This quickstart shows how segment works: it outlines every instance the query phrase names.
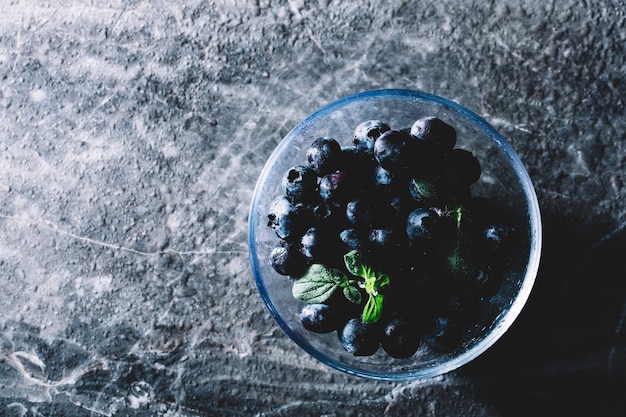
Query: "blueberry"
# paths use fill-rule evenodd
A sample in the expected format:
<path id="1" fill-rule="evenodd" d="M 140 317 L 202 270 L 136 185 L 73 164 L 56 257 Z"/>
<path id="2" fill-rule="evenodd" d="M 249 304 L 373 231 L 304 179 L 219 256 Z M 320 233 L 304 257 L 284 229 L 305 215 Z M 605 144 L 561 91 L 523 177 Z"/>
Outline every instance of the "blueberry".
<path id="1" fill-rule="evenodd" d="M 384 122 L 380 120 L 370 120 L 363 122 L 355 128 L 353 141 L 355 148 L 356 148 L 368 154 L 373 155 L 375 141 L 379 138 L 382 133 L 390 130 L 390 127 Z"/>
<path id="2" fill-rule="evenodd" d="M 270 254 L 270 263 L 276 272 L 282 275 L 289 276 L 296 278 L 302 275 L 306 271 L 308 264 L 306 259 L 299 250 L 299 245 L 292 242 L 288 242 L 280 239 L 276 246 L 272 250 Z"/>
<path id="3" fill-rule="evenodd" d="M 362 252 L 367 251 L 368 245 L 367 237 L 356 228 L 350 228 L 344 230 L 340 232 L 339 237 L 344 249 L 346 253 L 352 250 L 358 250 Z"/>
<path id="4" fill-rule="evenodd" d="M 391 215 L 395 217 L 397 221 L 403 217 L 405 220 L 409 213 L 416 208 L 416 204 L 410 197 L 408 193 L 400 193 L 390 196 L 388 203 L 392 210 Z M 399 221 L 396 223 L 400 223 Z"/>
<path id="5" fill-rule="evenodd" d="M 494 224 L 493 224 L 486 227 L 483 233 L 484 244 L 487 250 L 493 253 L 500 252 L 510 247 L 512 238 L 514 233 L 514 229 L 510 227 Z"/>
<path id="6" fill-rule="evenodd" d="M 499 211 L 494 201 L 491 200 L 485 197 L 472 197 L 471 199 L 464 203 L 463 208 L 471 213 L 473 221 L 480 227 L 486 227 L 488 223 L 493 222 L 493 220 L 499 218 Z"/>
<path id="7" fill-rule="evenodd" d="M 380 348 L 380 327 L 375 323 L 364 323 L 360 317 L 354 317 L 349 320 L 338 332 L 339 341 L 344 349 L 356 356 L 369 356 L 374 354 Z"/>
<path id="8" fill-rule="evenodd" d="M 267 216 L 268 220 L 268 226 L 272 228 L 279 238 L 287 240 L 291 239 L 298 238 L 304 230 L 308 227 L 306 222 L 305 209 L 303 205 L 297 204 L 291 204 L 285 196 L 282 195 L 275 198 L 270 204 L 269 211 Z"/>
<path id="9" fill-rule="evenodd" d="M 314 200 L 317 196 L 317 174 L 311 168 L 303 166 L 294 166 L 287 171 L 283 178 L 283 187 L 285 191 L 285 195 L 290 202 L 295 204 Z"/>
<path id="10" fill-rule="evenodd" d="M 447 157 L 447 162 L 454 177 L 455 183 L 462 186 L 471 185 L 478 181 L 481 175 L 481 166 L 477 158 L 473 154 L 472 152 L 462 149 L 456 149 L 452 150 Z"/>
<path id="11" fill-rule="evenodd" d="M 307 304 L 300 310 L 299 318 L 304 328 L 315 333 L 329 333 L 335 330 L 337 330 L 341 323 L 341 315 L 339 310 L 333 306 L 326 304 Z"/>
<path id="12" fill-rule="evenodd" d="M 404 318 L 400 316 L 392 318 L 388 321 L 383 329 L 381 341 L 381 346 L 388 355 L 394 358 L 407 358 L 415 354 L 420 344 L 421 335 L 417 328 Z"/>
<path id="13" fill-rule="evenodd" d="M 411 126 L 410 133 L 413 136 L 423 141 L 433 145 L 443 152 L 446 152 L 452 150 L 456 144 L 457 134 L 454 128 L 440 119 L 432 116 L 419 119 Z"/>
<path id="14" fill-rule="evenodd" d="M 320 137 L 313 141 L 306 153 L 307 162 L 309 167 L 315 171 L 320 177 L 332 172 L 335 171 L 341 154 L 341 146 L 335 139 L 328 137 Z"/>
<path id="15" fill-rule="evenodd" d="M 373 153 L 367 153 L 355 147 L 348 147 L 343 149 L 342 147 L 340 159 L 337 165 L 337 170 L 346 172 L 358 178 L 362 177 L 362 183 L 365 183 L 376 165 L 376 162 L 373 157 Z"/>
<path id="16" fill-rule="evenodd" d="M 449 296 L 446 301 L 442 312 L 443 314 L 460 322 L 469 323 L 477 321 L 479 319 L 482 312 L 482 305 L 478 296 L 471 292 L 467 291 L 457 291 Z"/>
<path id="17" fill-rule="evenodd" d="M 430 240 L 437 235 L 437 228 L 440 218 L 439 214 L 431 208 L 416 208 L 407 216 L 406 233 L 410 241 L 415 242 L 422 242 Z"/>
<path id="18" fill-rule="evenodd" d="M 413 159 L 410 156 L 412 152 L 410 144 L 414 141 L 411 135 L 404 131 L 394 130 L 390 130 L 383 133 L 374 143 L 374 155 L 379 164 L 385 169 L 392 171 L 405 170 Z"/>
<path id="19" fill-rule="evenodd" d="M 351 224 L 363 228 L 390 224 L 393 212 L 393 208 L 389 205 L 374 199 L 365 197 L 359 197 L 346 203 L 346 218 Z"/>
<path id="20" fill-rule="evenodd" d="M 322 228 L 310 227 L 301 238 L 300 247 L 300 251 L 310 263 L 333 264 L 337 257 L 337 242 L 334 241 L 331 234 L 326 230 Z"/>
<path id="21" fill-rule="evenodd" d="M 342 171 L 338 171 L 326 175 L 322 177 L 319 183 L 319 193 L 324 201 L 344 202 L 349 199 L 354 191 L 353 187 L 351 187 L 350 175 Z"/>
<path id="22" fill-rule="evenodd" d="M 429 347 L 435 351 L 443 353 L 448 353 L 460 346 L 461 336 L 461 329 L 456 321 L 448 317 L 435 317 L 432 321 L 427 329 L 424 337 L 424 341 Z"/>
<path id="23" fill-rule="evenodd" d="M 389 196 L 392 196 L 400 194 L 407 190 L 408 175 L 401 171 L 391 171 L 378 165 L 373 169 L 372 173 L 374 188 L 377 192 L 382 192 Z"/>
<path id="24" fill-rule="evenodd" d="M 388 308 L 393 308 L 405 316 L 421 320 L 431 316 L 439 308 L 445 300 L 445 295 L 449 292 L 451 287 L 448 280 L 428 264 L 428 259 L 413 255 L 414 264 L 405 266 L 394 272 L 389 274 L 392 281 L 386 293 L 387 300 L 386 304 Z"/>
<path id="25" fill-rule="evenodd" d="M 401 249 L 402 242 L 398 233 L 392 228 L 376 228 L 370 230 L 368 237 L 370 248 L 371 251 L 377 255 L 389 255 L 398 256 Z M 380 259 L 383 261 L 386 259 Z"/>
<path id="26" fill-rule="evenodd" d="M 381 187 L 391 187 L 394 181 L 395 176 L 393 173 L 379 165 L 374 168 L 374 185 Z"/>
<path id="27" fill-rule="evenodd" d="M 473 275 L 469 276 L 467 280 L 468 286 L 469 289 L 481 297 L 490 297 L 496 294 L 500 288 L 504 279 L 504 266 L 498 260 L 492 259 L 488 259 L 484 264 L 477 268 Z"/>
<path id="28" fill-rule="evenodd" d="M 341 230 L 346 225 L 345 212 L 345 206 L 341 204 L 330 202 L 322 201 L 310 207 L 313 223 L 313 225 L 322 228 L 333 230 Z"/>

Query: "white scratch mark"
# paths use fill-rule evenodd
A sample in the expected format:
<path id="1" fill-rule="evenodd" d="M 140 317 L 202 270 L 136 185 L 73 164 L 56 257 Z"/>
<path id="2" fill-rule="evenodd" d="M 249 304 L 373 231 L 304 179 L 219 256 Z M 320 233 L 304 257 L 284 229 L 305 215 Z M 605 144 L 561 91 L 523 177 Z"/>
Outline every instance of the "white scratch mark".
<path id="1" fill-rule="evenodd" d="M 35 221 L 28 219 L 0 214 L 0 218 L 25 223 L 32 227 L 43 226 L 59 234 L 75 239 L 84 243 L 116 250 L 132 253 L 144 256 L 152 256 L 165 254 L 184 255 L 204 255 L 227 254 L 241 254 L 246 252 L 246 249 L 236 250 L 207 250 L 189 251 L 168 249 L 149 252 L 139 250 L 90 238 L 76 234 L 66 230 L 61 229 L 58 225 L 50 221 L 44 220 L 39 220 Z"/>
<path id="2" fill-rule="evenodd" d="M 626 322 L 626 303 L 624 303 L 621 313 L 620 319 L 616 327 L 614 334 L 614 340 L 618 338 L 623 329 Z M 613 366 L 614 359 L 617 352 L 617 344 L 613 343 L 610 350 L 608 360 L 607 369 L 608 373 L 611 373 Z"/>
<path id="3" fill-rule="evenodd" d="M 592 245 L 592 249 L 596 249 L 619 234 L 626 229 L 626 220 L 619 225 L 615 228 L 603 236 L 597 241 Z"/>

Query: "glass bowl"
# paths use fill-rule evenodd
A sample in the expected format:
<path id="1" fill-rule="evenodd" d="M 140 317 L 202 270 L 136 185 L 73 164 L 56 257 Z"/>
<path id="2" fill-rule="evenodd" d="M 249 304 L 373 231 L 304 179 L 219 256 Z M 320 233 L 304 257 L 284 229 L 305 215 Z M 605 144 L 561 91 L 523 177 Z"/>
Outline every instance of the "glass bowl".
<path id="1" fill-rule="evenodd" d="M 519 158 L 503 137 L 483 119 L 462 106 L 444 98 L 417 91 L 390 89 L 364 92 L 341 99 L 324 106 L 297 125 L 279 144 L 268 160 L 258 180 L 253 196 L 249 218 L 249 249 L 253 274 L 261 296 L 275 320 L 291 339 L 309 354 L 326 365 L 353 375 L 377 380 L 406 381 L 435 377 L 454 370 L 474 359 L 495 343 L 507 330 L 518 316 L 531 292 L 539 265 L 541 246 L 541 220 L 536 194 L 526 170 Z M 504 279 L 497 293 L 485 300 L 485 307 L 479 320 L 464 334 L 462 345 L 449 353 L 437 353 L 422 345 L 414 355 L 404 359 L 393 359 L 381 350 L 370 356 L 356 356 L 348 352 L 340 345 L 336 332 L 320 334 L 304 329 L 298 316 L 303 303 L 292 296 L 290 278 L 278 274 L 271 265 L 269 256 L 277 241 L 276 233 L 268 225 L 267 215 L 271 201 L 282 192 L 281 181 L 286 171 L 293 166 L 306 164 L 306 152 L 311 143 L 318 137 L 333 137 L 343 146 L 351 146 L 356 125 L 367 120 L 383 120 L 393 129 L 409 129 L 416 119 L 434 115 L 457 129 L 456 147 L 471 151 L 481 163 L 482 173 L 478 182 L 473 185 L 472 194 L 483 196 L 498 202 L 510 212 L 522 242 L 512 255 L 505 272 Z"/>

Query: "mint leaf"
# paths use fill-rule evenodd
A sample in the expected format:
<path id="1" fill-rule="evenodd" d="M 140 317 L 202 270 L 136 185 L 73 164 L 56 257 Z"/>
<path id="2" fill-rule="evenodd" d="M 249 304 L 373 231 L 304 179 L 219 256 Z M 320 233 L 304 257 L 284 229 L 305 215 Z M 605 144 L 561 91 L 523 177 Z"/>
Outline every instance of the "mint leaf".
<path id="1" fill-rule="evenodd" d="M 412 179 L 410 183 L 411 189 L 415 197 L 417 197 L 421 200 L 435 199 L 435 198 L 439 197 L 439 190 L 437 186 L 434 182 L 421 179 Z"/>
<path id="2" fill-rule="evenodd" d="M 374 269 L 365 264 L 360 252 L 356 250 L 354 250 L 344 255 L 344 260 L 346 267 L 351 274 L 363 278 L 363 281 L 358 282 L 359 287 L 364 288 L 369 297 L 362 314 L 363 321 L 372 323 L 378 321 L 382 315 L 383 295 L 379 293 L 381 288 L 390 284 L 390 278 L 385 274 L 374 271 Z M 349 299 L 346 289 L 344 289 L 344 295 Z M 353 289 L 358 293 L 358 289 Z"/>
<path id="3" fill-rule="evenodd" d="M 377 295 L 381 288 L 390 284 L 390 278 L 385 274 L 379 273 L 375 273 L 375 274 L 365 279 L 364 285 L 365 291 L 369 294 L 373 295 Z"/>
<path id="4" fill-rule="evenodd" d="M 375 290 L 378 291 L 383 287 L 389 285 L 391 281 L 388 275 L 381 273 L 376 273 L 376 279 Z"/>
<path id="5" fill-rule="evenodd" d="M 322 303 L 330 298 L 338 286 L 336 284 L 328 282 L 302 279 L 297 279 L 292 286 L 292 293 L 295 298 L 306 303 L 313 304 Z"/>
<path id="6" fill-rule="evenodd" d="M 349 280 L 347 276 L 339 270 L 328 267 L 322 264 L 312 264 L 303 276 L 295 280 L 292 287 L 292 293 L 295 298 L 306 303 L 311 304 L 323 303 L 329 299 L 338 288 L 342 288 L 344 296 L 351 302 L 356 304 L 360 304 L 362 300 L 361 293 L 355 285 L 355 281 Z"/>
<path id="7" fill-rule="evenodd" d="M 371 294 L 365 306 L 362 314 L 362 318 L 363 322 L 368 323 L 373 323 L 377 322 L 380 318 L 382 314 L 382 310 L 384 297 L 382 294 L 372 295 Z"/>
<path id="8" fill-rule="evenodd" d="M 377 292 L 376 287 L 376 276 L 372 276 L 367 278 L 366 277 L 364 287 L 367 294 L 372 294 L 373 296 Z"/>
<path id="9" fill-rule="evenodd" d="M 325 266 L 321 264 L 313 264 L 303 276 L 295 280 L 292 287 L 292 293 L 295 298 L 301 301 L 311 304 L 318 303 L 322 303 L 329 299 L 338 287 L 348 281 L 346 276 L 340 271 Z"/>
<path id="10" fill-rule="evenodd" d="M 354 286 L 350 285 L 343 288 L 343 293 L 346 299 L 351 302 L 356 304 L 360 304 L 362 301 L 362 296 L 360 291 Z"/>
<path id="11" fill-rule="evenodd" d="M 372 268 L 364 264 L 361 253 L 357 250 L 354 250 L 344 255 L 344 262 L 349 272 L 356 276 L 367 278 L 373 275 L 373 271 Z"/>

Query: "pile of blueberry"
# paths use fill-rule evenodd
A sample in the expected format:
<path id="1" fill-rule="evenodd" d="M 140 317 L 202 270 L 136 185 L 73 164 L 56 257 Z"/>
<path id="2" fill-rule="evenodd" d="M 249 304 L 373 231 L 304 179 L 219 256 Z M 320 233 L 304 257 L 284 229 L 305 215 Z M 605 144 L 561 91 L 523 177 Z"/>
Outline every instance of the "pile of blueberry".
<path id="1" fill-rule="evenodd" d="M 393 358 L 411 357 L 422 344 L 437 352 L 450 352 L 460 347 L 463 333 L 480 320 L 484 302 L 498 291 L 516 234 L 503 209 L 490 200 L 472 195 L 471 186 L 481 177 L 481 165 L 472 152 L 456 147 L 457 133 L 453 127 L 436 117 L 426 117 L 418 120 L 408 129 L 395 130 L 381 120 L 367 120 L 356 127 L 351 147 L 343 147 L 332 137 L 320 137 L 311 144 L 302 163 L 287 170 L 282 180 L 283 192 L 271 202 L 267 220 L 279 239 L 270 256 L 271 266 L 280 274 L 291 278 L 291 284 L 315 282 L 314 296 L 307 298 L 299 316 L 304 329 L 320 333 L 337 332 L 339 341 L 344 348 L 355 355 L 372 355 L 381 348 Z M 388 278 L 384 286 L 367 288 L 346 266 L 345 254 L 359 253 L 366 269 Z M 312 271 L 333 271 L 328 276 L 348 277 L 335 284 L 315 280 Z M 376 316 L 366 315 L 368 295 L 372 298 L 376 296 Z M 325 269 L 311 268 L 321 264 Z"/>

